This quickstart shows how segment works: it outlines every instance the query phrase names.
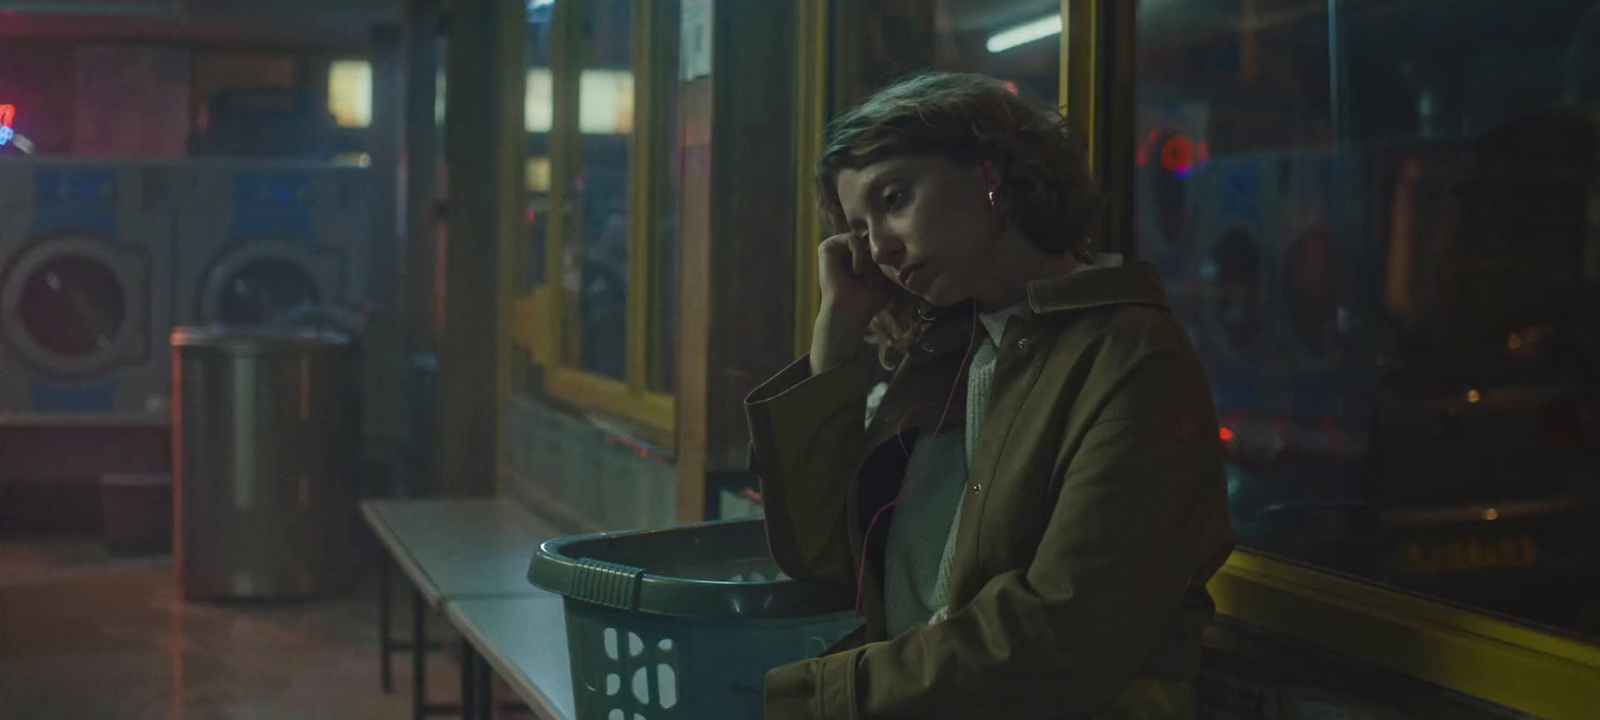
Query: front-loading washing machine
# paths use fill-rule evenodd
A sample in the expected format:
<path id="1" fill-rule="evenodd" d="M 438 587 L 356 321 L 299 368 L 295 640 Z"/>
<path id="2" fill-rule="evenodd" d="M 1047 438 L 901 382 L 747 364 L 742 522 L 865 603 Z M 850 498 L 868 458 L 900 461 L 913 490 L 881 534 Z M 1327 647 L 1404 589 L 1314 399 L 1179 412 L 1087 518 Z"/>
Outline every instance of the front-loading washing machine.
<path id="1" fill-rule="evenodd" d="M 168 293 L 173 249 L 170 166 L 96 163 L 20 157 L 0 162 L 0 416 L 10 425 L 49 424 L 68 418 L 79 424 L 167 423 L 171 363 L 164 343 L 172 322 Z"/>
<path id="2" fill-rule="evenodd" d="M 282 323 L 312 308 L 348 308 L 366 303 L 368 259 L 370 248 L 370 173 L 358 167 L 202 161 L 189 165 L 183 172 L 177 221 L 178 246 L 174 287 L 174 315 L 177 325 L 233 324 L 250 325 Z"/>

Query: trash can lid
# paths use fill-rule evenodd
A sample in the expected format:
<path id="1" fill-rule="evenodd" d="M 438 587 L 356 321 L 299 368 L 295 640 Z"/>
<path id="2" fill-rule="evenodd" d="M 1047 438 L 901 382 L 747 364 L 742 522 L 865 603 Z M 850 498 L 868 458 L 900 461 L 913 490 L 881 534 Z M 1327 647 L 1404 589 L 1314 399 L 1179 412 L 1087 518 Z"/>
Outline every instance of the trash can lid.
<path id="1" fill-rule="evenodd" d="M 324 329 L 274 326 L 212 324 L 214 325 L 177 327 L 171 333 L 170 340 L 172 347 L 191 347 L 254 351 L 338 349 L 351 346 L 354 342 L 348 334 Z"/>

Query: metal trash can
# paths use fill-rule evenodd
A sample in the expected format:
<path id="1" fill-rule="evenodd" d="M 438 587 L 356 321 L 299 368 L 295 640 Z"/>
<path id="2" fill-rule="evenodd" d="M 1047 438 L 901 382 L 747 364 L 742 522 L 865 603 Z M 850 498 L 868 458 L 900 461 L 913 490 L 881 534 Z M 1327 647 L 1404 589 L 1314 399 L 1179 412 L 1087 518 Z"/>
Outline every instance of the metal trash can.
<path id="1" fill-rule="evenodd" d="M 763 716 L 764 675 L 772 668 L 821 655 L 862 624 L 853 614 L 854 594 L 852 588 L 787 579 L 770 557 L 762 519 L 707 523 L 659 530 L 579 536 L 548 541 L 535 554 L 527 576 L 532 585 L 563 595 L 577 720 L 604 720 L 615 718 L 758 720 Z"/>
<path id="2" fill-rule="evenodd" d="M 359 351 L 348 334 L 312 329 L 210 326 L 175 329 L 171 337 L 174 371 L 173 433 L 175 468 L 174 563 L 186 599 L 226 599 L 304 598 L 339 592 L 354 577 L 358 559 L 358 516 L 360 432 Z"/>

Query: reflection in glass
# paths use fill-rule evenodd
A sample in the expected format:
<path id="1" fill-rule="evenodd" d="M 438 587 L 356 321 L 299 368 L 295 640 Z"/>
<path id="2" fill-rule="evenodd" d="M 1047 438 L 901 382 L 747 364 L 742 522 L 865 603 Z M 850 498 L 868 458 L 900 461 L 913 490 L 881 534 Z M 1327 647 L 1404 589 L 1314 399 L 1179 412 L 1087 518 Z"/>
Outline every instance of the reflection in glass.
<path id="1" fill-rule="evenodd" d="M 1572 632 L 1600 636 L 1600 422 L 1600 242 L 1591 231 L 1600 184 L 1600 98 L 1572 58 L 1593 56 L 1600 18 L 1595 0 L 1331 3 L 1306 1 L 1274 3 L 1139 3 L 1136 243 L 1168 278 L 1175 313 L 1190 331 L 1213 383 L 1228 456 L 1231 512 L 1244 545 Z"/>
<path id="2" fill-rule="evenodd" d="M 620 380 L 626 379 L 628 326 L 630 208 L 629 204 L 630 150 L 633 139 L 632 97 L 623 102 L 617 95 L 623 88 L 632 89 L 632 40 L 633 24 L 631 0 L 589 0 L 581 5 L 584 16 L 578 93 L 578 169 L 566 191 L 571 200 L 568 219 L 571 229 L 563 243 L 562 273 L 564 342 L 563 355 L 566 362 L 589 372 Z"/>
<path id="3" fill-rule="evenodd" d="M 834 104 L 837 108 L 849 107 L 901 76 L 925 69 L 978 72 L 1012 83 L 1026 98 L 1054 105 L 1059 100 L 1061 16 L 1059 0 L 863 0 L 835 4 L 836 26 Z"/>
<path id="4" fill-rule="evenodd" d="M 1213 310 L 1229 344 L 1237 349 L 1247 348 L 1256 341 L 1260 327 L 1258 310 L 1259 272 L 1260 259 L 1255 238 L 1243 229 L 1233 229 L 1224 235 L 1213 256 L 1212 265 L 1207 275 L 1213 277 L 1216 288 Z"/>
<path id="5" fill-rule="evenodd" d="M 1287 277 L 1285 302 L 1296 338 L 1306 350 L 1315 355 L 1324 355 L 1335 350 L 1340 296 L 1340 272 L 1339 259 L 1333 239 L 1325 227 L 1315 226 L 1303 230 L 1292 243 L 1285 271 Z"/>
<path id="6" fill-rule="evenodd" d="M 651 128 L 653 153 L 651 179 L 653 230 L 650 242 L 650 309 L 647 390 L 670 395 L 675 389 L 677 308 L 676 295 L 677 208 L 682 176 L 681 136 L 678 119 L 678 96 L 679 42 L 659 42 L 654 43 L 659 54 L 653 58 L 655 82 L 655 105 Z M 676 0 L 660 0 L 653 5 L 658 25 L 654 31 L 657 37 L 680 39 L 681 4 Z"/>
<path id="7" fill-rule="evenodd" d="M 524 212 L 525 234 L 523 273 L 518 294 L 526 294 L 545 281 L 546 246 L 549 221 L 551 181 L 550 136 L 553 114 L 553 95 L 550 65 L 553 39 L 550 7 L 543 5 L 537 13 L 530 10 L 524 50 L 526 84 L 524 90 L 524 129 L 527 134 L 524 168 Z"/>

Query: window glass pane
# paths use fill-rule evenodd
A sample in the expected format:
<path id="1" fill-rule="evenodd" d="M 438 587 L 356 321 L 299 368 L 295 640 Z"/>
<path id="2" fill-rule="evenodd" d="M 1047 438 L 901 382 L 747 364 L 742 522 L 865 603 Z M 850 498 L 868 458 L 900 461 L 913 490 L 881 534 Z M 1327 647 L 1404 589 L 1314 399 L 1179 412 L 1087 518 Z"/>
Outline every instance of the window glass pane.
<path id="1" fill-rule="evenodd" d="M 1577 633 L 1600 636 L 1600 545 L 1595 500 L 1600 494 L 1600 307 L 1600 164 L 1599 5 L 1593 0 L 1336 3 L 1308 0 L 1213 3 L 1144 1 L 1139 4 L 1136 248 L 1163 269 L 1177 314 L 1193 336 L 1213 383 L 1228 456 L 1230 506 L 1244 545 Z"/>
<path id="2" fill-rule="evenodd" d="M 525 223 L 524 274 L 517 295 L 525 294 L 545 280 L 546 241 L 549 219 L 551 181 L 550 136 L 553 114 L 553 95 L 550 58 L 553 44 L 550 6 L 544 5 L 536 11 L 530 9 L 524 50 L 525 68 L 524 124 L 526 158 L 524 168 L 524 219 Z"/>
<path id="3" fill-rule="evenodd" d="M 678 84 L 680 22 L 681 6 L 677 0 L 666 0 L 655 3 L 656 26 L 653 31 L 659 51 L 652 61 L 656 118 L 652 118 L 652 203 L 654 212 L 650 255 L 650 328 L 648 389 L 654 392 L 670 395 L 675 387 L 676 277 L 677 205 L 682 171 L 681 139 L 678 118 Z"/>
<path id="4" fill-rule="evenodd" d="M 1039 102 L 1056 103 L 1059 97 L 1061 17 L 1059 0 L 862 0 L 834 3 L 837 20 L 834 102 L 836 108 L 848 108 L 897 78 L 922 69 L 981 72 L 1015 84 L 1024 95 Z"/>
<path id="5" fill-rule="evenodd" d="M 563 355 L 568 364 L 621 381 L 626 375 L 629 246 L 629 151 L 633 136 L 632 21 L 630 0 L 587 0 L 582 4 L 583 16 L 578 102 L 580 163 L 567 193 L 572 202 L 568 219 L 571 225 L 563 250 Z"/>

